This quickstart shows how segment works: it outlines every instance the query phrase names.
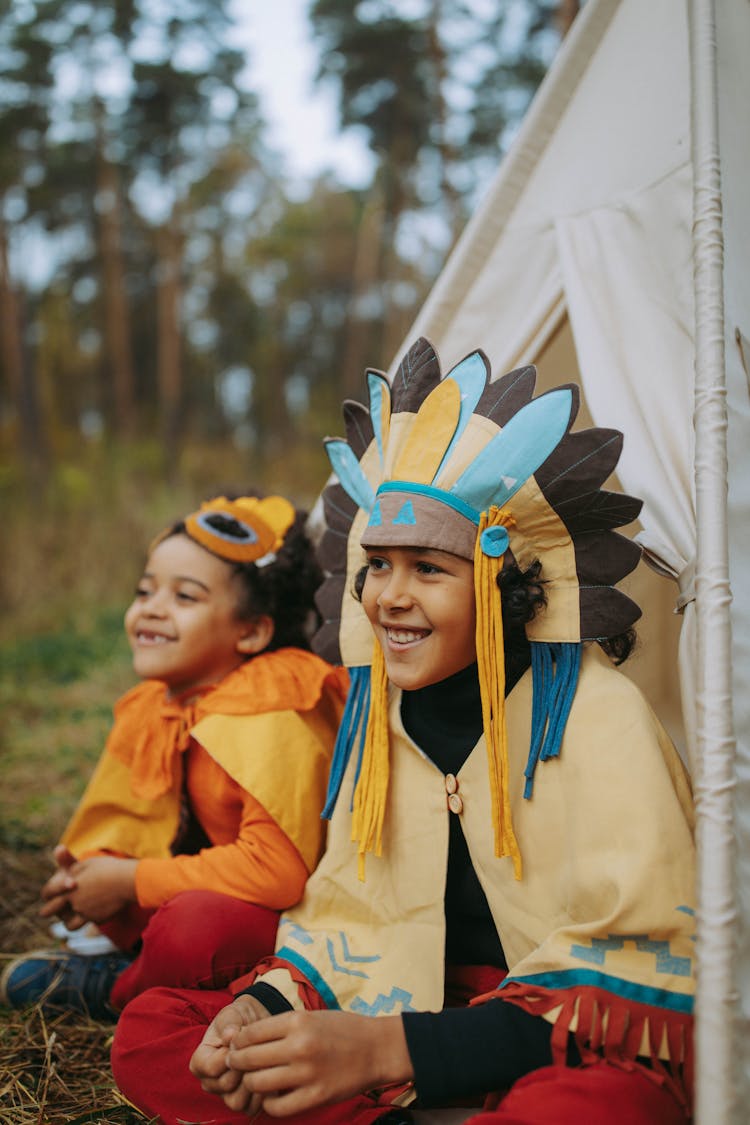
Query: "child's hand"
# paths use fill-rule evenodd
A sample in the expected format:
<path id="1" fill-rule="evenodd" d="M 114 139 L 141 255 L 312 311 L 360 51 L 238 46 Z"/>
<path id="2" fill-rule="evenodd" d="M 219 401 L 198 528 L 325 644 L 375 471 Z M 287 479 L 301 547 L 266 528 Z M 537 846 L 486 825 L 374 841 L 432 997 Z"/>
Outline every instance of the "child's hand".
<path id="1" fill-rule="evenodd" d="M 242 1028 L 268 1017 L 268 1013 L 264 1006 L 252 996 L 242 995 L 220 1011 L 209 1026 L 200 1044 L 192 1055 L 189 1066 L 191 1072 L 200 1082 L 204 1091 L 220 1096 L 230 1109 L 247 1112 L 250 1117 L 260 1109 L 260 1099 L 242 1085 L 242 1072 L 229 1067 L 227 1060 L 228 1048 Z"/>
<path id="2" fill-rule="evenodd" d="M 76 862 L 76 858 L 65 845 L 60 844 L 55 846 L 53 853 L 53 857 L 56 864 L 59 869 L 70 869 Z"/>
<path id="3" fill-rule="evenodd" d="M 242 1087 L 257 1099 L 267 1114 L 281 1117 L 334 1103 L 379 1087 L 408 1082 L 413 1078 L 413 1071 L 400 1016 L 375 1018 L 337 1011 L 288 1012 L 242 1027 L 234 1036 L 226 1058 L 229 1073 L 243 1072 Z M 231 1108 L 245 1108 L 240 1100 L 230 1102 L 225 1096 L 225 1103 Z"/>
<path id="4" fill-rule="evenodd" d="M 78 929 L 86 921 L 75 913 L 70 903 L 69 894 L 76 886 L 75 878 L 70 874 L 70 870 L 77 861 L 66 847 L 58 844 L 53 854 L 58 869 L 43 886 L 41 890 L 42 906 L 39 913 L 43 917 L 50 917 L 56 914 L 71 929 Z"/>
<path id="5" fill-rule="evenodd" d="M 66 892 L 72 908 L 80 918 L 98 923 L 106 921 L 127 904 L 136 900 L 135 889 L 135 872 L 138 861 L 134 859 L 106 856 L 94 856 L 76 863 L 69 869 L 69 876 L 76 884 Z"/>

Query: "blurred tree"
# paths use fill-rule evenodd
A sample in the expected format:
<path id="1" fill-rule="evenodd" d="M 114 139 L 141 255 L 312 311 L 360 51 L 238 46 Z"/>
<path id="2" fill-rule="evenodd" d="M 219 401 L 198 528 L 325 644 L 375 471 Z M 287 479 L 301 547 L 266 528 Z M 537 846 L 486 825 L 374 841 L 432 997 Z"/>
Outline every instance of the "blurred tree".
<path id="1" fill-rule="evenodd" d="M 518 0 L 509 4 L 498 4 L 483 22 L 481 33 L 472 45 L 477 55 L 477 69 L 470 81 L 471 101 L 465 138 L 465 153 L 469 163 L 476 162 L 479 169 L 489 159 L 494 166 L 511 139 L 543 77 L 561 37 L 570 28 L 577 6 L 570 0 Z"/>
<path id="2" fill-rule="evenodd" d="M 385 324 L 390 314 L 390 288 L 399 278 L 396 238 L 399 221 L 404 212 L 418 203 L 414 174 L 420 153 L 430 142 L 431 123 L 439 114 L 439 87 L 429 51 L 429 30 L 426 21 L 402 17 L 393 3 L 381 2 L 351 4 L 350 0 L 314 0 L 310 9 L 311 25 L 321 45 L 319 78 L 332 80 L 337 88 L 340 121 L 343 127 L 358 126 L 365 130 L 378 163 L 366 209 L 358 228 L 361 241 L 357 256 L 357 303 L 375 308 Z M 350 338 L 348 361 L 353 367 L 356 353 Z"/>
<path id="3" fill-rule="evenodd" d="M 539 76 L 556 35 L 552 0 L 409 0 L 314 0 L 309 11 L 321 48 L 321 79 L 337 84 L 342 125 L 365 129 L 378 162 L 371 186 L 351 192 L 327 178 L 311 187 L 307 198 L 290 201 L 276 161 L 265 147 L 260 111 L 247 82 L 247 57 L 231 47 L 230 0 L 0 0 L 0 297 L 2 434 L 20 434 L 27 459 L 39 456 L 46 432 L 55 455 L 69 454 L 82 438 L 159 436 L 164 465 L 174 473 L 186 436 L 216 443 L 229 437 L 270 458 L 337 421 L 340 395 L 359 393 L 365 365 L 388 366 L 472 201 L 477 180 L 497 158 Z M 557 4 L 557 19 L 569 19 L 576 3 Z"/>
<path id="4" fill-rule="evenodd" d="M 550 0 L 514 0 L 487 5 L 465 0 L 414 0 L 408 16 L 395 0 L 312 0 L 310 22 L 320 46 L 319 81 L 332 81 L 337 91 L 341 126 L 364 128 L 378 163 L 364 221 L 359 228 L 363 244 L 358 255 L 357 299 L 379 300 L 382 318 L 391 326 L 396 310 L 394 300 L 406 261 L 411 261 L 427 277 L 433 276 L 468 216 L 479 180 L 496 164 L 509 133 L 517 125 L 559 39 L 555 24 L 557 5 Z M 401 338 L 390 331 L 389 341 L 395 348 Z"/>
<path id="5" fill-rule="evenodd" d="M 233 192 L 243 191 L 252 199 L 261 165 L 260 122 L 256 98 L 238 81 L 246 58 L 225 43 L 229 20 L 226 0 L 173 0 L 157 7 L 144 1 L 135 5 L 138 16 L 131 48 L 133 89 L 121 121 L 122 156 L 133 177 L 131 192 L 139 210 L 154 230 L 156 311 L 157 381 L 161 423 L 167 465 L 174 465 L 184 419 L 186 360 L 183 332 L 182 305 L 186 285 L 184 253 L 191 231 L 208 225 L 220 231 L 224 222 L 222 202 Z M 221 166 L 221 198 L 216 190 L 207 205 L 210 217 L 195 208 L 201 194 L 192 191 Z M 220 158 L 229 149 L 235 156 L 231 161 Z"/>
<path id="6" fill-rule="evenodd" d="M 29 216 L 29 188 L 40 178 L 46 136 L 50 122 L 50 99 L 53 82 L 50 67 L 52 48 L 41 33 L 32 6 L 5 2 L 0 7 L 0 339 L 0 357 L 4 386 L 4 415 L 10 418 L 9 431 L 17 435 L 17 446 L 23 464 L 36 475 L 46 462 L 46 440 L 42 427 L 35 371 L 27 352 L 22 288 L 13 269 L 23 251 L 12 245 L 12 229 Z"/>
<path id="7" fill-rule="evenodd" d="M 111 366 L 115 432 L 125 440 L 134 436 L 136 420 L 135 379 L 131 317 L 127 290 L 124 239 L 124 205 L 121 171 L 111 154 L 110 121 L 102 99 L 94 98 L 93 104 L 96 127 L 96 209 L 98 220 L 98 240 L 101 263 L 103 314 L 105 341 L 105 363 Z"/>
<path id="8" fill-rule="evenodd" d="M 344 343 L 351 323 L 357 220 L 362 205 L 357 193 L 321 179 L 307 200 L 287 201 L 272 228 L 248 247 L 246 280 L 262 330 L 249 344 L 247 356 L 253 374 L 251 410 L 253 444 L 260 450 L 272 454 L 305 437 L 319 442 L 320 435 L 337 419 Z"/>

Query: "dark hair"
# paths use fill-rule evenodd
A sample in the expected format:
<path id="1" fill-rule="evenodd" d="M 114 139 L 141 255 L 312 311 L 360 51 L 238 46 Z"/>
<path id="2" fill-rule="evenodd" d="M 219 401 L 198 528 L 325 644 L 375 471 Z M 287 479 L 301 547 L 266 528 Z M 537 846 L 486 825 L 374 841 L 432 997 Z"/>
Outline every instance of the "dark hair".
<path id="1" fill-rule="evenodd" d="M 538 610 L 547 603 L 544 591 L 544 580 L 539 577 L 542 569 L 541 563 L 537 559 L 524 571 L 514 562 L 507 566 L 498 576 L 497 582 L 502 598 L 504 631 L 515 631 L 532 620 Z M 608 638 L 597 638 L 598 644 L 615 665 L 620 665 L 630 656 L 635 646 L 637 638 L 636 630 L 631 627 L 627 631 Z"/>
<path id="2" fill-rule="evenodd" d="M 298 510 L 274 561 L 259 567 L 254 564 L 228 561 L 239 588 L 237 615 L 242 620 L 268 614 L 274 621 L 273 636 L 265 651 L 291 646 L 310 650 L 310 637 L 320 622 L 312 599 L 324 576 L 315 558 L 314 548 L 306 533 L 306 513 Z M 218 531 L 241 538 L 244 534 L 240 525 L 233 518 L 222 513 L 212 513 L 205 521 Z M 187 534 L 184 521 L 179 521 L 171 527 L 167 535 Z"/>
<path id="3" fill-rule="evenodd" d="M 540 578 L 542 567 L 540 561 L 535 559 L 525 571 L 513 560 L 498 573 L 497 584 L 501 595 L 505 651 L 516 651 L 523 660 L 523 654 L 528 653 L 528 642 L 525 632 L 525 626 L 547 602 L 544 586 L 544 580 Z M 610 638 L 599 638 L 597 642 L 610 659 L 617 665 L 622 664 L 631 654 L 636 642 L 636 631 L 632 627 L 625 632 Z M 368 567 L 364 565 L 356 573 L 353 586 L 354 595 L 360 602 Z"/>
<path id="4" fill-rule="evenodd" d="M 625 662 L 632 653 L 637 643 L 637 630 L 631 626 L 628 630 L 613 637 L 598 639 L 598 643 L 607 656 L 618 666 Z"/>
<path id="5" fill-rule="evenodd" d="M 546 605 L 547 600 L 543 582 L 539 577 L 541 570 L 541 563 L 536 559 L 524 572 L 515 561 L 508 563 L 497 575 L 497 585 L 501 595 L 504 632 L 514 632 L 523 627 L 534 618 L 539 609 Z"/>

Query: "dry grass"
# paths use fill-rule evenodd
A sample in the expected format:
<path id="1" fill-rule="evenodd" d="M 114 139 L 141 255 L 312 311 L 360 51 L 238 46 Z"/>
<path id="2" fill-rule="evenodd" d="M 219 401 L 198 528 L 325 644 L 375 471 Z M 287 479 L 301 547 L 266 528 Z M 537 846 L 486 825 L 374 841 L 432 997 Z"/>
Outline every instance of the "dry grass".
<path id="1" fill-rule="evenodd" d="M 36 1007 L 22 1013 L 0 1008 L 0 1125 L 145 1125 L 146 1119 L 126 1102 L 115 1089 L 109 1066 L 112 1026 L 100 1024 L 85 1017 L 67 1013 L 51 1018 Z M 51 945 L 46 923 L 38 918 L 38 889 L 50 869 L 48 857 L 43 851 L 12 852 L 0 849 L 0 944 L 2 965 L 19 952 Z"/>
<path id="2" fill-rule="evenodd" d="M 122 643 L 119 611 L 97 612 L 86 622 L 67 623 L 61 616 L 49 618 L 53 628 L 25 630 L 15 621 L 14 639 L 0 642 L 2 727 L 0 731 L 0 969 L 17 954 L 53 945 L 46 923 L 38 917 L 39 889 L 52 870 L 50 852 L 77 801 L 99 753 L 110 722 L 112 701 L 133 681 L 126 650 Z M 0 1007 L 0 1125 L 142 1125 L 147 1120 L 125 1102 L 115 1089 L 109 1065 L 112 1027 L 69 1013 L 46 1017 L 38 1007 L 21 1013 Z"/>

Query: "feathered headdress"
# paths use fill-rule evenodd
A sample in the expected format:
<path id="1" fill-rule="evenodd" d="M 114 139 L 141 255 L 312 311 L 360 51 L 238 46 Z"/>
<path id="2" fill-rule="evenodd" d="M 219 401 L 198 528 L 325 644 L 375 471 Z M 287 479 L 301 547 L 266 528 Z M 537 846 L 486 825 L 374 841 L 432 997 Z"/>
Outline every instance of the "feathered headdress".
<path id="1" fill-rule="evenodd" d="M 637 605 L 613 586 L 638 564 L 640 547 L 612 530 L 638 517 L 640 500 L 600 489 L 618 461 L 623 439 L 619 431 L 596 428 L 569 433 L 579 405 L 578 388 L 569 384 L 533 398 L 536 369 L 524 367 L 490 383 L 490 365 L 481 351 L 469 354 L 442 379 L 437 355 L 429 342 L 421 338 L 407 351 L 391 386 L 381 372 L 367 371 L 370 409 L 349 400 L 343 405 L 347 439 L 326 439 L 326 450 L 339 482 L 323 491 L 326 528 L 319 551 L 327 577 L 316 599 L 324 622 L 313 643 L 320 655 L 350 668 L 351 688 L 335 751 L 325 815 L 331 815 L 351 749 L 358 748 L 353 826 L 354 838 L 359 840 L 360 870 L 367 850 L 379 852 L 388 788 L 387 683 L 382 653 L 359 603 L 351 594 L 354 576 L 363 564 L 363 546 L 415 546 L 439 548 L 473 560 L 477 611 L 477 654 L 494 814 L 496 855 L 511 855 L 520 878 L 520 857 L 510 818 L 504 715 L 505 686 L 501 603 L 496 581 L 508 547 L 522 570 L 538 559 L 548 604 L 526 627 L 532 655 L 533 713 L 525 795 L 530 798 L 537 761 L 557 756 L 577 682 L 582 641 L 610 638 L 626 631 L 641 614 Z"/>

